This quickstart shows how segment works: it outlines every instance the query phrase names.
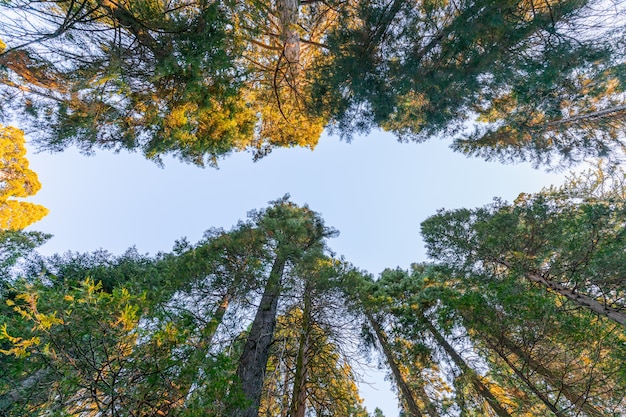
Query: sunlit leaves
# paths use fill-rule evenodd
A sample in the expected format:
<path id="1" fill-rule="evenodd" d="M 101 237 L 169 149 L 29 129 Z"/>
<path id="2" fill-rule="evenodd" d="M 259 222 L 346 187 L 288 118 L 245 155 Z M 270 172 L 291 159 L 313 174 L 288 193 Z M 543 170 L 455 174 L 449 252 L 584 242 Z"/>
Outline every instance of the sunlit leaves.
<path id="1" fill-rule="evenodd" d="M 44 217 L 49 211 L 41 205 L 21 201 L 14 198 L 22 198 L 31 196 L 37 193 L 41 187 L 35 172 L 29 169 L 29 164 L 26 158 L 25 140 L 22 131 L 13 127 L 0 125 L 0 230 L 20 230 Z"/>

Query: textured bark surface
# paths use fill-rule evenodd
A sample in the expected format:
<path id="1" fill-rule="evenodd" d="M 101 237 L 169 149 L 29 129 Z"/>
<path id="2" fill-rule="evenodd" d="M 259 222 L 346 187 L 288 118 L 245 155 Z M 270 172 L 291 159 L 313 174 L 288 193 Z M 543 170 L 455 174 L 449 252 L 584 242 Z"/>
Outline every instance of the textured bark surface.
<path id="1" fill-rule="evenodd" d="M 479 376 L 474 370 L 469 367 L 465 361 L 447 341 L 425 316 L 422 316 L 422 320 L 439 345 L 443 348 L 453 361 L 458 368 L 467 376 L 476 390 L 489 404 L 499 417 L 511 417 L 511 415 L 504 409 L 495 396 L 481 380 Z"/>
<path id="2" fill-rule="evenodd" d="M 513 371 L 517 375 L 519 379 L 523 381 L 530 390 L 542 401 L 545 406 L 553 412 L 555 416 L 560 417 L 565 417 L 565 414 L 561 411 L 551 402 L 549 398 L 540 391 L 537 388 L 528 377 L 528 376 L 523 373 L 521 369 L 517 367 L 500 347 L 487 341 L 487 346 L 498 354 L 498 355 Z"/>
<path id="3" fill-rule="evenodd" d="M 246 417 L 257 417 L 259 408 L 266 366 L 269 356 L 269 349 L 272 342 L 276 321 L 278 301 L 281 291 L 281 282 L 286 260 L 279 257 L 274 262 L 259 306 L 237 368 L 237 373 L 246 398 L 249 402 L 249 408 L 240 411 L 235 415 Z"/>
<path id="4" fill-rule="evenodd" d="M 303 321 L 296 362 L 296 370 L 294 378 L 290 415 L 292 417 L 305 417 L 307 393 L 306 389 L 307 383 L 308 366 L 311 326 L 311 302 L 307 287 L 305 294 L 304 307 L 302 317 Z"/>
<path id="5" fill-rule="evenodd" d="M 575 303 L 593 312 L 606 317 L 626 327 L 626 314 L 618 310 L 604 305 L 593 298 L 583 294 L 581 294 L 558 283 L 553 282 L 540 275 L 532 273 L 525 275 L 530 281 L 541 284 L 555 292 L 565 297 Z"/>
<path id="6" fill-rule="evenodd" d="M 370 312 L 365 312 L 366 316 L 376 334 L 378 340 L 381 346 L 387 362 L 392 371 L 395 381 L 398 386 L 410 414 L 415 417 L 422 417 L 423 415 L 418 406 L 407 384 L 402 375 L 393 355 L 393 353 L 389 345 L 387 337 L 380 325 Z"/>
<path id="7" fill-rule="evenodd" d="M 279 0 L 277 7 L 279 12 L 280 26 L 280 36 L 284 46 L 283 52 L 284 56 L 288 63 L 289 67 L 289 73 L 294 79 L 298 75 L 300 68 L 300 35 L 298 31 L 297 22 L 298 19 L 300 0 Z"/>
<path id="8" fill-rule="evenodd" d="M 606 414 L 597 409 L 587 402 L 587 397 L 586 393 L 577 393 L 568 386 L 562 377 L 557 375 L 525 352 L 518 346 L 510 340 L 506 338 L 500 338 L 501 344 L 517 356 L 531 369 L 542 376 L 550 386 L 557 390 L 576 408 L 582 411 L 589 416 L 596 417 L 601 417 Z"/>

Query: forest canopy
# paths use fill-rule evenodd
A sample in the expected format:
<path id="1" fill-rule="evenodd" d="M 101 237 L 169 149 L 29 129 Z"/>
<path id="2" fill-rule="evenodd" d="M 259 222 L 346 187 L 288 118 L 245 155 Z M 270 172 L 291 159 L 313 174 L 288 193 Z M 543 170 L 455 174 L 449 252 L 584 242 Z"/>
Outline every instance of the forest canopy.
<path id="1" fill-rule="evenodd" d="M 401 140 L 420 141 L 444 135 L 456 138 L 452 147 L 467 154 L 505 161 L 530 161 L 538 165 L 567 165 L 587 157 L 620 158 L 624 141 L 624 26 L 621 3 L 596 0 L 517 0 L 425 1 L 382 0 L 312 1 L 94 0 L 33 1 L 13 0 L 0 3 L 0 113 L 6 117 L 15 114 L 36 129 L 40 147 L 58 151 L 74 144 L 87 153 L 98 148 L 139 150 L 154 161 L 169 153 L 196 165 L 213 164 L 231 152 L 250 150 L 257 159 L 277 147 L 315 147 L 324 128 L 346 137 L 380 128 L 394 133 Z"/>
<path id="2" fill-rule="evenodd" d="M 589 0 L 166 0 L 0 0 L 0 117 L 21 122 L 41 149 L 60 151 L 74 145 L 88 154 L 97 149 L 136 150 L 157 163 L 168 154 L 198 166 L 212 165 L 233 152 L 248 151 L 257 159 L 280 147 L 315 147 L 324 129 L 346 139 L 378 128 L 392 133 L 402 142 L 447 137 L 456 151 L 502 162 L 521 161 L 556 169 L 590 158 L 603 158 L 595 170 L 571 175 L 564 185 L 518 196 L 512 203 L 499 198 L 480 208 L 441 209 L 420 224 L 429 259 L 406 268 L 389 268 L 375 276 L 333 253 L 329 241 L 338 234 L 317 212 L 284 196 L 251 213 L 229 229 L 209 229 L 196 244 L 180 238 L 170 251 L 147 256 L 132 248 L 120 256 L 102 250 L 43 256 L 36 251 L 51 235 L 25 229 L 48 212 L 43 206 L 20 201 L 40 190 L 37 175 L 29 168 L 21 129 L 0 125 L 0 417 L 199 417 L 383 417 L 381 409 L 367 410 L 359 390 L 361 365 L 376 362 L 391 382 L 401 416 L 458 417 L 616 417 L 626 415 L 626 173 L 620 168 L 625 148 L 625 12 L 621 1 Z"/>
<path id="3" fill-rule="evenodd" d="M 78 417 L 92 412 L 107 416 L 283 416 L 368 416 L 357 388 L 359 378 L 354 369 L 369 357 L 378 358 L 396 389 L 399 407 L 409 416 L 621 416 L 626 412 L 625 335 L 623 266 L 625 173 L 598 170 L 572 177 L 564 186 L 522 195 L 512 204 L 500 201 L 476 210 L 441 211 L 422 224 L 431 260 L 406 269 L 387 269 L 376 278 L 332 254 L 325 241 L 338 233 L 324 224 L 319 214 L 284 197 L 228 230 L 210 229 L 200 242 L 177 241 L 172 252 L 147 257 L 132 249 L 118 257 L 103 251 L 44 257 L 28 254 L 7 287 L 0 317 L 0 410 L 7 416 L 36 416 L 52 412 Z"/>

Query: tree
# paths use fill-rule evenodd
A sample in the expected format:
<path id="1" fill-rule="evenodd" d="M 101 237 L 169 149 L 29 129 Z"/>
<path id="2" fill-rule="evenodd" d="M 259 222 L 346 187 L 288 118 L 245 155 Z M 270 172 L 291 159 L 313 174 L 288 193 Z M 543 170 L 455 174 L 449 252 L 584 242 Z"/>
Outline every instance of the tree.
<path id="1" fill-rule="evenodd" d="M 511 415 L 510 407 L 504 407 L 503 402 L 510 403 L 509 395 L 497 395 L 503 391 L 494 381 L 481 375 L 469 365 L 467 361 L 425 314 L 434 303 L 429 294 L 433 289 L 425 289 L 421 270 L 415 270 L 413 274 L 398 270 L 385 270 L 376 281 L 370 281 L 369 285 L 362 286 L 364 306 L 369 306 L 370 312 L 366 314 L 399 390 L 406 414 L 435 416 L 446 415 L 457 407 L 461 414 L 473 413 L 504 416 Z M 387 322 L 388 331 L 383 330 L 381 321 Z M 441 374 L 441 369 L 450 369 L 445 376 Z M 374 318 L 371 310 L 376 310 L 378 318 Z M 444 363 L 451 359 L 452 368 Z M 445 379 L 449 379 L 452 384 L 447 383 Z"/>
<path id="2" fill-rule="evenodd" d="M 336 232 L 325 227 L 321 218 L 306 207 L 300 208 L 289 202 L 286 197 L 274 202 L 274 206 L 264 212 L 255 214 L 259 224 L 271 238 L 274 244 L 274 260 L 256 314 L 245 343 L 239 362 L 237 373 L 241 382 L 244 394 L 251 404 L 245 409 L 240 410 L 240 416 L 253 417 L 258 414 L 266 366 L 269 358 L 269 349 L 274 337 L 278 304 L 283 288 L 283 274 L 288 263 L 295 264 L 310 251 L 318 251 L 323 248 L 323 239 L 332 236 Z"/>
<path id="3" fill-rule="evenodd" d="M 610 175 L 599 169 L 580 176 L 573 176 L 563 187 L 547 189 L 535 195 L 521 194 L 513 205 L 496 200 L 491 206 L 472 210 L 443 211 L 423 222 L 422 230 L 430 256 L 458 270 L 484 274 L 485 279 L 500 280 L 510 277 L 527 280 L 550 290 L 575 307 L 585 309 L 626 326 L 626 312 L 622 301 L 625 290 L 619 277 L 623 276 L 624 212 L 624 172 L 617 170 Z"/>
<path id="4" fill-rule="evenodd" d="M 0 232 L 0 276 L 4 278 L 0 287 L 4 287 L 8 284 L 4 279 L 8 279 L 11 275 L 10 270 L 16 264 L 18 260 L 25 257 L 29 254 L 37 247 L 46 242 L 51 236 L 51 235 L 33 231 L 27 232 L 21 231 L 7 230 Z"/>
<path id="5" fill-rule="evenodd" d="M 84 0 L 80 1 L 36 2 L 20 0 L 4 3 L 0 8 L 31 23 L 27 26 L 3 20 L 1 36 L 9 43 L 0 52 L 4 98 L 0 102 L 5 107 L 15 104 L 37 125 L 45 138 L 40 143 L 56 151 L 75 143 L 85 152 L 97 147 L 116 149 L 141 149 L 147 157 L 158 161 L 160 156 L 170 153 L 196 165 L 215 164 L 218 158 L 233 151 L 253 150 L 258 158 L 276 146 L 315 146 L 325 122 L 305 109 L 303 98 L 307 94 L 296 80 L 294 68 L 309 68 L 309 47 L 318 40 L 321 32 L 312 28 L 305 40 L 307 47 L 299 48 L 300 39 L 294 31 L 298 6 L 289 13 L 277 6 L 256 2 L 157 1 L 123 2 Z M 315 16 L 308 24 L 323 25 L 329 20 Z M 294 62 L 284 59 L 283 49 Z"/>
<path id="6" fill-rule="evenodd" d="M 17 17 L 13 22 L 3 21 L 3 36 L 9 43 L 1 55 L 3 94 L 2 106 L 18 102 L 35 123 L 45 123 L 48 127 L 42 130 L 51 137 L 46 147 L 59 150 L 74 143 L 87 152 L 94 147 L 117 149 L 141 149 L 149 159 L 172 152 L 184 160 L 201 165 L 235 149 L 244 149 L 249 145 L 255 121 L 240 87 L 242 73 L 232 63 L 242 47 L 230 31 L 231 23 L 218 3 L 200 2 L 134 2 L 92 1 L 31 2 L 27 0 L 2 4 L 7 13 Z M 20 17 L 26 19 L 31 25 L 20 25 Z"/>
<path id="7" fill-rule="evenodd" d="M 306 207 L 298 207 L 285 197 L 265 210 L 253 212 L 249 221 L 240 223 L 230 231 L 212 230 L 196 246 L 180 240 L 172 253 L 149 257 L 132 250 L 117 258 L 105 252 L 37 258 L 26 264 L 24 280 L 16 283 L 8 300 L 7 314 L 2 318 L 0 341 L 6 373 L 0 376 L 0 406 L 6 415 L 23 415 L 57 411 L 75 415 L 85 412 L 98 412 L 104 415 L 141 416 L 160 414 L 190 416 L 202 414 L 237 415 L 245 413 L 256 415 L 263 392 L 270 384 L 266 370 L 277 337 L 276 324 L 281 298 L 287 292 L 296 294 L 296 287 L 304 291 L 301 296 L 312 300 L 314 292 L 324 293 L 337 274 L 334 261 L 325 255 L 324 239 L 335 234 L 318 215 Z M 322 414 L 335 410 L 340 414 L 365 415 L 357 394 L 350 366 L 341 356 L 322 325 L 311 320 L 303 327 L 321 338 L 310 343 L 327 353 L 315 359 L 299 338 L 299 390 L 293 389 L 288 408 L 301 415 L 305 406 Z M 244 335 L 229 340 L 229 335 L 242 327 L 233 324 L 238 309 L 255 316 Z M 330 370 L 334 378 L 328 376 L 323 369 Z"/>
<path id="8" fill-rule="evenodd" d="M 586 156 L 618 154 L 623 143 L 623 103 L 623 49 L 619 41 L 623 28 L 617 24 L 589 30 L 588 14 L 603 2 L 570 0 L 537 3 L 514 0 L 482 0 L 478 2 L 328 1 L 124 1 L 84 0 L 42 1 L 17 0 L 2 3 L 2 10 L 17 19 L 1 21 L 0 36 L 6 43 L 0 55 L 2 107 L 15 107 L 41 127 L 41 144 L 57 151 L 73 143 L 90 152 L 94 147 L 140 149 L 152 160 L 171 153 L 197 165 L 212 164 L 231 151 L 252 150 L 257 158 L 280 146 L 315 146 L 324 127 L 331 127 L 346 136 L 379 127 L 394 133 L 402 140 L 422 140 L 444 133 L 458 133 L 470 118 L 478 122 L 475 131 L 463 131 L 454 147 L 468 153 L 507 160 L 534 159 L 538 165 L 561 158 L 567 163 Z M 621 8 L 602 11 L 619 18 Z"/>
<path id="9" fill-rule="evenodd" d="M 551 268 L 573 265 L 574 257 L 584 253 L 586 261 L 565 276 L 573 280 L 583 273 L 594 290 L 587 294 L 619 294 L 609 278 L 617 269 L 611 263 L 620 250 L 612 244 L 623 228 L 623 173 L 598 171 L 574 177 L 564 186 L 521 198 L 513 206 L 502 203 L 479 210 L 438 214 L 424 223 L 424 232 L 436 264 L 414 264 L 410 271 L 386 269 L 377 279 L 330 255 L 324 239 L 335 234 L 314 211 L 281 198 L 229 230 L 211 229 L 197 245 L 180 239 L 171 252 L 148 257 L 132 249 L 118 257 L 101 250 L 90 254 L 69 253 L 50 257 L 30 256 L 20 265 L 21 279 L 5 282 L 0 318 L 0 413 L 10 416 L 99 413 L 104 416 L 205 415 L 294 416 L 367 416 L 355 384 L 354 351 L 358 338 L 378 348 L 396 386 L 403 413 L 412 416 L 553 415 L 561 417 L 623 415 L 626 408 L 626 373 L 621 365 L 626 355 L 622 325 L 527 277 L 527 267 L 539 259 Z M 18 235 L 8 254 L 8 263 L 31 250 L 40 235 Z M 483 255 L 504 252 L 514 267 L 506 267 Z M 585 291 L 582 281 L 578 281 L 577 291 Z M 593 237 L 591 248 L 582 244 Z"/>
<path id="10" fill-rule="evenodd" d="M 36 174 L 28 168 L 28 161 L 25 157 L 26 152 L 24 135 L 22 131 L 13 127 L 0 125 L 0 231 L 14 230 L 20 230 L 39 220 L 47 214 L 48 210 L 43 206 L 13 199 L 28 197 L 37 193 L 41 187 Z"/>
<path id="11" fill-rule="evenodd" d="M 543 2 L 488 1 L 454 3 L 383 1 L 362 3 L 356 16 L 346 16 L 336 31 L 331 32 L 326 43 L 336 57 L 320 74 L 318 89 L 332 92 L 333 120 L 341 132 L 368 131 L 375 126 L 396 133 L 403 140 L 424 140 L 440 134 L 457 135 L 456 149 L 467 153 L 505 160 L 531 160 L 540 165 L 562 157 L 568 163 L 585 156 L 618 153 L 623 142 L 623 124 L 619 115 L 623 104 L 622 59 L 623 50 L 597 41 L 596 33 L 590 34 L 585 16 L 600 4 L 570 1 Z M 600 29 L 608 38 L 624 29 L 608 25 Z M 467 120 L 474 122 L 475 129 L 467 129 Z M 603 8 L 602 13 L 607 16 L 612 13 Z"/>

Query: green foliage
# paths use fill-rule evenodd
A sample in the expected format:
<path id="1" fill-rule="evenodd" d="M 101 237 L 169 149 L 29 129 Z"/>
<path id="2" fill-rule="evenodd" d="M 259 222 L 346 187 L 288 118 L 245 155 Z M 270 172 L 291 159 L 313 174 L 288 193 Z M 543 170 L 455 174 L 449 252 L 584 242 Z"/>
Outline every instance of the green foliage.
<path id="1" fill-rule="evenodd" d="M 0 288 L 5 287 L 8 283 L 4 280 L 10 278 L 10 271 L 20 258 L 23 258 L 32 252 L 37 247 L 46 242 L 52 236 L 41 232 L 31 231 L 27 232 L 23 231 L 5 230 L 0 232 L 0 277 L 4 277 L 1 281 Z"/>
<path id="2" fill-rule="evenodd" d="M 564 187 L 547 189 L 535 195 L 521 194 L 513 205 L 498 201 L 489 206 L 472 210 L 443 211 L 423 222 L 422 231 L 431 257 L 464 273 L 484 274 L 486 279 L 528 279 L 537 283 L 540 277 L 547 281 L 545 285 L 557 284 L 553 291 L 565 296 L 567 289 L 600 301 L 606 312 L 622 312 L 625 307 L 622 301 L 625 289 L 620 278 L 624 273 L 624 222 L 626 214 L 624 206 L 624 172 L 616 171 L 610 175 L 600 169 L 578 176 L 573 176 Z M 567 297 L 574 303 L 574 297 Z"/>
<path id="3" fill-rule="evenodd" d="M 402 140 L 424 140 L 443 133 L 457 135 L 456 150 L 499 160 L 531 160 L 538 165 L 567 164 L 588 156 L 619 157 L 623 140 L 623 25 L 618 23 L 622 5 L 611 11 L 601 1 L 562 0 L 539 3 L 518 0 L 434 1 L 407 2 L 398 0 L 328 2 L 190 1 L 51 1 L 35 2 L 19 0 L 0 4 L 2 10 L 22 16 L 32 24 L 26 26 L 21 20 L 0 22 L 0 35 L 8 45 L 0 54 L 0 108 L 19 110 L 40 128 L 42 146 L 59 151 L 73 144 L 88 152 L 95 148 L 140 149 L 149 158 L 159 161 L 162 155 L 171 154 L 197 165 L 211 164 L 233 151 L 251 150 L 258 159 L 277 147 L 303 146 L 313 149 L 326 126 L 346 136 L 379 128 L 395 133 Z M 591 34 L 587 15 L 601 7 L 608 23 Z M 468 120 L 475 122 L 475 129 L 466 129 Z"/>

